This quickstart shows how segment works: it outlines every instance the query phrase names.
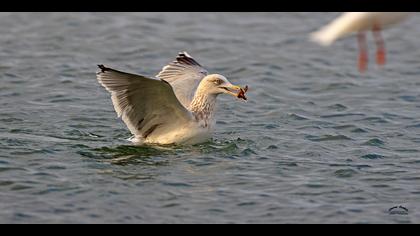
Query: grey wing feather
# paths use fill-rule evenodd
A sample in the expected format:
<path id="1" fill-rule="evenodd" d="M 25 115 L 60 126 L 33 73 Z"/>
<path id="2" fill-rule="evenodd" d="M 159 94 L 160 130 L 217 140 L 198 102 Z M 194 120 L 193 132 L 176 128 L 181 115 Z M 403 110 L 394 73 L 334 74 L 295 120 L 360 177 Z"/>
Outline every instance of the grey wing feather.
<path id="1" fill-rule="evenodd" d="M 171 84 L 178 99 L 185 107 L 189 107 L 192 100 L 195 92 L 200 82 L 208 73 L 207 71 L 186 52 L 178 53 L 176 60 L 167 65 L 168 66 L 163 67 L 162 71 L 158 73 L 157 77 L 166 81 Z"/>
<path id="2" fill-rule="evenodd" d="M 97 72 L 97 78 L 100 84 L 106 88 L 111 94 L 112 101 L 116 112 L 123 120 L 131 132 L 135 135 L 142 136 L 144 139 L 157 129 L 163 128 L 175 125 L 179 122 L 185 122 L 191 119 L 191 114 L 177 99 L 170 85 L 166 82 L 161 80 L 153 79 L 140 75 L 131 74 L 119 71 L 99 65 L 101 71 Z"/>

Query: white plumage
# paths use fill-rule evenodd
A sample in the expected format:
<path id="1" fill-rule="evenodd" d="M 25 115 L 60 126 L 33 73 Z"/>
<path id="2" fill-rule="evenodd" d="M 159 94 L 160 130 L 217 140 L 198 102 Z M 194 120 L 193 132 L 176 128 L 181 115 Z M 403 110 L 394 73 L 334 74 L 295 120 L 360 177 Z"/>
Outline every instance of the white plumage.
<path id="1" fill-rule="evenodd" d="M 407 18 L 411 14 L 408 12 L 346 12 L 318 31 L 311 34 L 311 39 L 316 42 L 324 46 L 328 46 L 337 40 L 341 38 L 357 32 L 373 30 L 376 26 L 377 28 L 382 29 L 389 27 L 402 21 Z"/>

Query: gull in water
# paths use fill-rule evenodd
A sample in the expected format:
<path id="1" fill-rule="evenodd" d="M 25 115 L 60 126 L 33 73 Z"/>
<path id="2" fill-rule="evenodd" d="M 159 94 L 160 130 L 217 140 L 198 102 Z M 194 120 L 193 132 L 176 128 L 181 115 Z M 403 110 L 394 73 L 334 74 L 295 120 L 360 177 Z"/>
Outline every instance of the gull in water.
<path id="1" fill-rule="evenodd" d="M 215 117 L 216 99 L 219 94 L 228 94 L 246 100 L 245 94 L 247 87 L 243 89 L 230 83 L 224 76 L 217 74 L 210 74 L 187 53 L 183 52 L 178 55 L 175 61 L 164 67 L 156 78 L 122 72 L 99 64 L 100 71 L 96 73 L 98 81 L 106 90 L 110 92 L 113 105 L 118 117 L 121 117 L 133 136 L 130 140 L 136 144 L 194 144 L 204 142 L 210 138 L 215 125 Z"/>
<path id="2" fill-rule="evenodd" d="M 347 36 L 352 33 L 357 33 L 359 51 L 358 66 L 360 73 L 366 71 L 368 62 L 368 55 L 366 39 L 366 31 L 372 31 L 377 50 L 376 53 L 376 61 L 377 65 L 384 65 L 386 61 L 386 56 L 385 44 L 381 34 L 381 31 L 386 28 L 401 22 L 407 18 L 412 13 L 408 12 L 346 12 L 330 23 L 318 31 L 311 34 L 311 39 L 323 46 L 328 46 L 340 38 Z"/>

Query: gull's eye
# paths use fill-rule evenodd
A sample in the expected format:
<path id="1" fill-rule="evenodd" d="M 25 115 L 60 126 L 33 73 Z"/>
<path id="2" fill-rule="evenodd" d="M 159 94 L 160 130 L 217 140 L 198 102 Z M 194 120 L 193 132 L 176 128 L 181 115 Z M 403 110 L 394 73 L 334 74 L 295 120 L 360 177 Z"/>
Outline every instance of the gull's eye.
<path id="1" fill-rule="evenodd" d="M 212 82 L 217 85 L 218 85 L 222 84 L 222 80 L 218 79 L 216 79 Z"/>

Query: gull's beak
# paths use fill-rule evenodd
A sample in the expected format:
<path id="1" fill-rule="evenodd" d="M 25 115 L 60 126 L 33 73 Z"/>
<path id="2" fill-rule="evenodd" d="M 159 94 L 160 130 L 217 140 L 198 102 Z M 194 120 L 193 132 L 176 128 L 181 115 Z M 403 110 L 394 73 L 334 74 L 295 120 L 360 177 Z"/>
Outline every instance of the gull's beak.
<path id="1" fill-rule="evenodd" d="M 229 86 L 226 86 L 220 87 L 225 90 L 224 93 L 231 95 L 235 97 L 240 98 L 246 100 L 248 99 L 245 96 L 245 94 L 248 88 L 247 89 L 247 85 L 244 91 L 244 89 L 243 89 L 239 86 L 231 84 L 227 85 Z"/>
<path id="2" fill-rule="evenodd" d="M 241 89 L 241 87 L 231 84 L 229 84 L 231 85 L 220 87 L 226 91 L 223 91 L 227 94 L 229 94 L 235 97 L 237 97 L 237 96 Z"/>

